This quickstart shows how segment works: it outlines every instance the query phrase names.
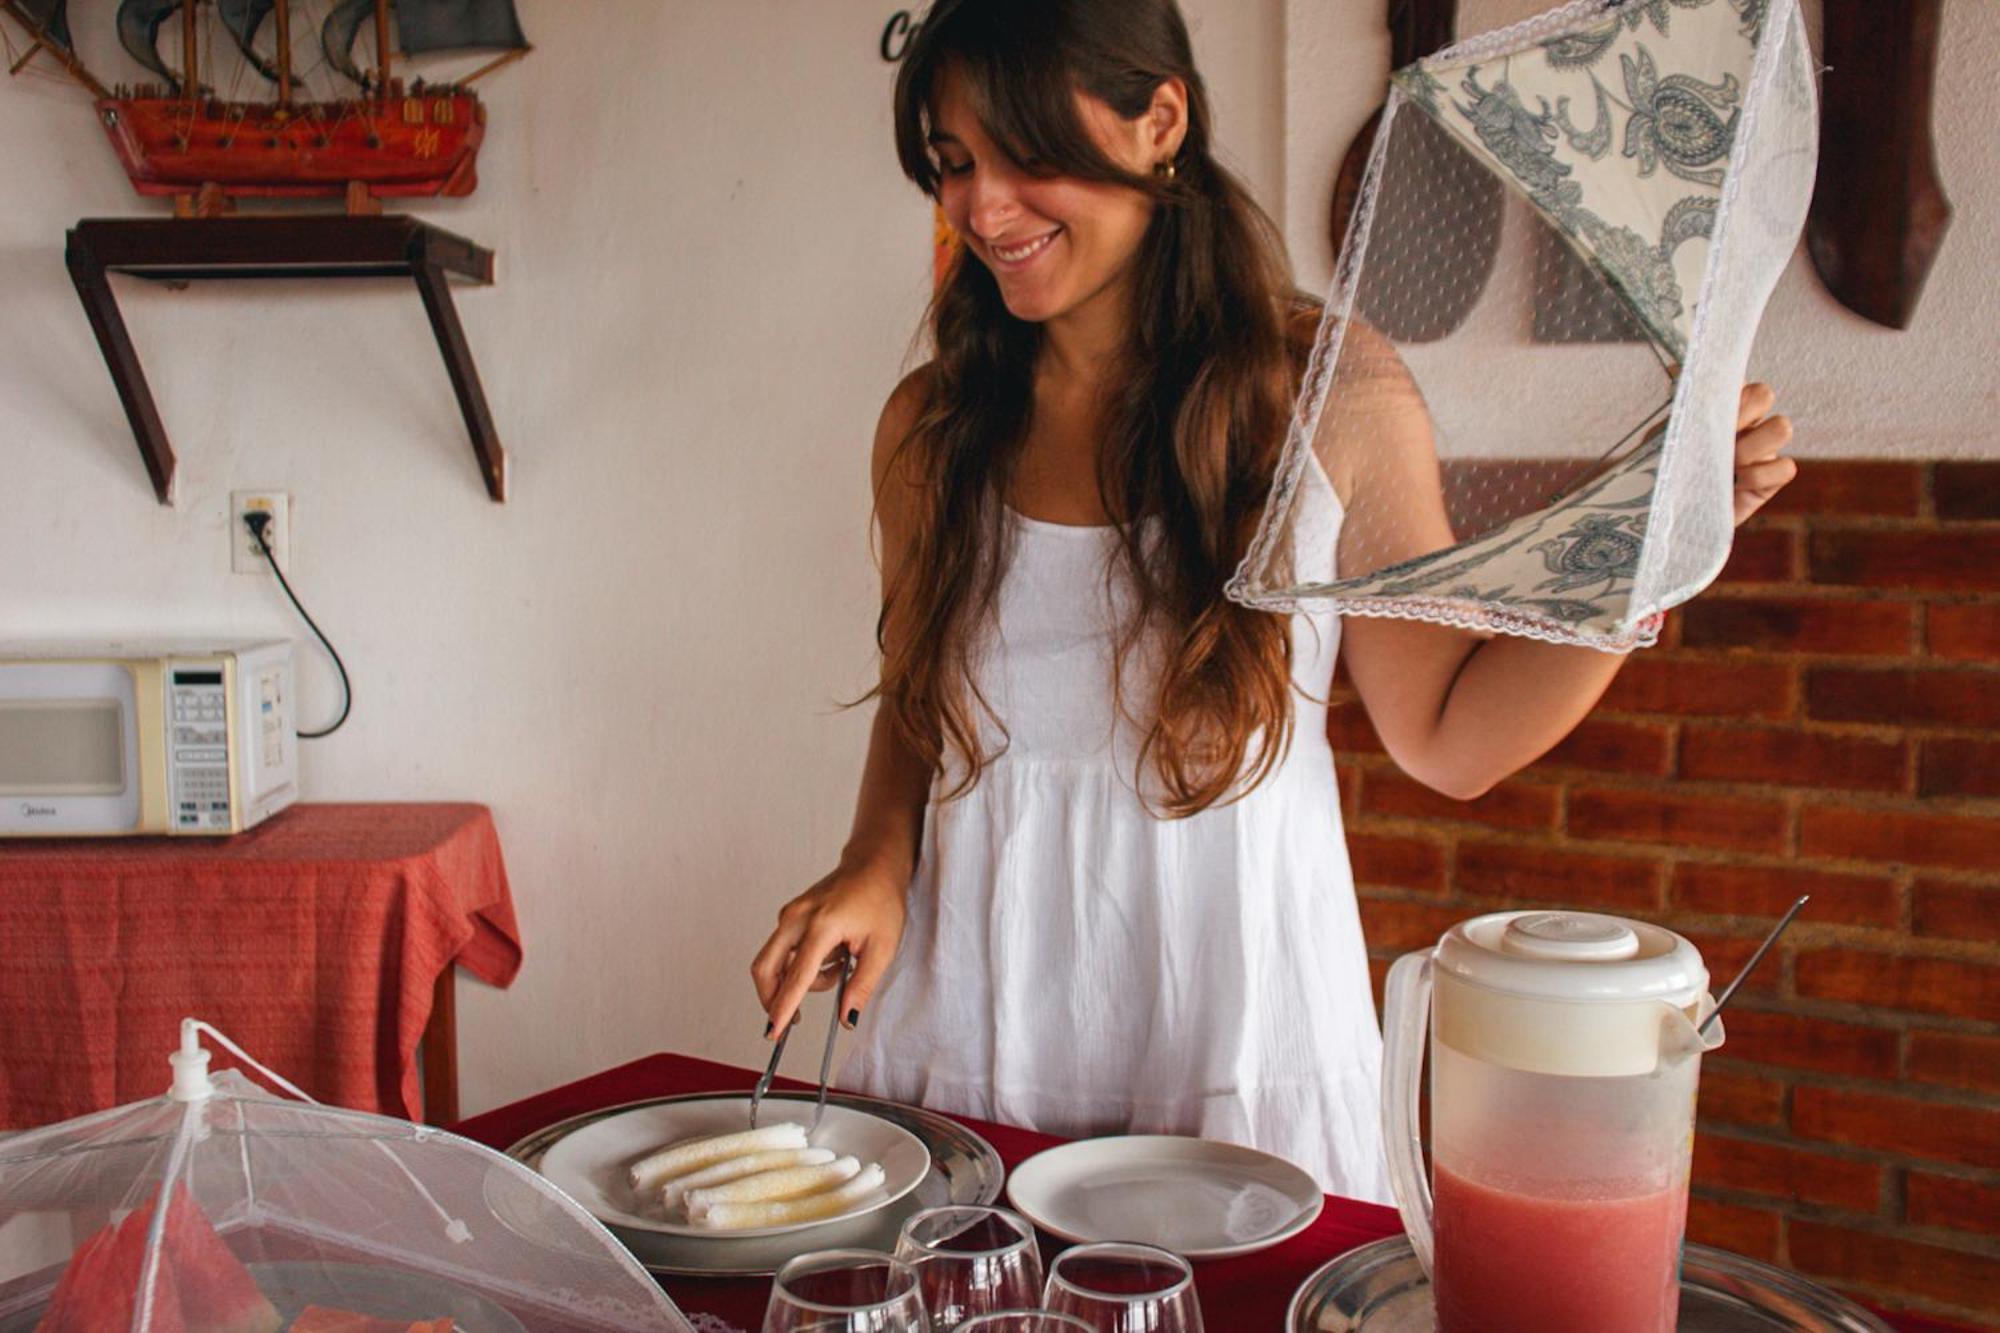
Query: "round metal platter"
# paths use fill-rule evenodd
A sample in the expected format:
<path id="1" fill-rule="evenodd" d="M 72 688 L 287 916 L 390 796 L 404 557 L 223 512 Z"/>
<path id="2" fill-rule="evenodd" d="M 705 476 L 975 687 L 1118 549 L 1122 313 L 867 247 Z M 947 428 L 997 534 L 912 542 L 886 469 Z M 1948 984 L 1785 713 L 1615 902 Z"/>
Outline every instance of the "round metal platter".
<path id="1" fill-rule="evenodd" d="M 383 1266 L 315 1261 L 250 1263 L 247 1268 L 260 1290 L 276 1307 L 288 1324 L 312 1304 L 398 1321 L 450 1316 L 453 1329 L 473 1333 L 527 1333 L 521 1321 L 490 1299 L 437 1277 Z"/>
<path id="2" fill-rule="evenodd" d="M 1724 1251 L 1689 1243 L 1684 1247 L 1678 1331 L 1688 1333 L 1891 1333 L 1879 1319 L 1834 1293 L 1776 1267 Z M 1428 1282 L 1406 1238 L 1398 1236 L 1359 1247 L 1321 1267 L 1300 1287 L 1290 1306 L 1285 1327 L 1292 1333 L 1431 1333 L 1435 1324 Z"/>
<path id="3" fill-rule="evenodd" d="M 915 1134 L 931 1153 L 931 1169 L 915 1189 L 891 1205 L 871 1213 L 771 1237 L 698 1237 L 663 1234 L 611 1225 L 607 1228 L 651 1273 L 680 1276 L 769 1276 L 790 1257 L 810 1251 L 847 1246 L 892 1251 L 903 1221 L 918 1210 L 946 1204 L 990 1204 L 1000 1199 L 1006 1171 L 997 1151 L 981 1136 L 936 1112 L 854 1094 L 832 1092 L 827 1102 L 878 1116 Z M 507 1155 L 536 1170 L 543 1154 L 560 1139 L 609 1116 L 657 1104 L 740 1099 L 741 1093 L 696 1093 L 636 1101 L 576 1116 L 526 1136 L 505 1150 Z M 816 1093 L 772 1092 L 766 1100 L 813 1102 Z M 503 1200 L 490 1200 L 504 1220 L 507 1214 Z"/>
<path id="4" fill-rule="evenodd" d="M 258 1291 L 274 1304 L 287 1327 L 309 1305 L 317 1304 L 401 1323 L 449 1316 L 452 1328 L 467 1333 L 526 1333 L 522 1322 L 493 1300 L 443 1278 L 392 1266 L 328 1261 L 249 1262 L 247 1270 Z M 0 1329 L 8 1333 L 27 1333 L 38 1326 L 47 1305 L 39 1305 L 20 1314 L 0 1320 Z"/>

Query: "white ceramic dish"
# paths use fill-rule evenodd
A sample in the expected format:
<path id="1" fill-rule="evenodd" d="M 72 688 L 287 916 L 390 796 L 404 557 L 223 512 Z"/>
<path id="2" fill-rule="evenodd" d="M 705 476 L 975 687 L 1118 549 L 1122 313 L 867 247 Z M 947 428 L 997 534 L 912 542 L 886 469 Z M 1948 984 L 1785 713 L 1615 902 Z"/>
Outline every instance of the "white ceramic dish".
<path id="1" fill-rule="evenodd" d="M 993 1145 L 966 1127 L 930 1110 L 833 1090 L 828 1101 L 886 1119 L 916 1134 L 931 1154 L 931 1167 L 923 1182 L 899 1200 L 874 1212 L 812 1229 L 771 1237 L 732 1241 L 723 1233 L 677 1236 L 610 1225 L 609 1229 L 649 1271 L 661 1276 L 771 1276 L 785 1261 L 810 1250 L 837 1248 L 894 1250 L 902 1222 L 919 1210 L 951 1204 L 989 1205 L 1000 1201 L 1006 1169 Z M 538 1171 L 544 1154 L 555 1144 L 601 1120 L 646 1106 L 710 1101 L 739 1094 L 710 1092 L 657 1097 L 582 1113 L 533 1132 L 508 1147 L 506 1155 Z M 508 1172 L 492 1171 L 486 1176 L 487 1203 L 515 1235 L 545 1245 L 550 1243 L 543 1219 L 547 1199 Z M 813 1101 L 812 1092 L 773 1091 L 765 1103 Z"/>
<path id="2" fill-rule="evenodd" d="M 721 1231 L 670 1219 L 630 1189 L 628 1171 L 632 1162 L 674 1141 L 741 1130 L 748 1126 L 748 1097 L 733 1096 L 645 1105 L 595 1121 L 554 1143 L 540 1159 L 539 1171 L 607 1225 L 676 1236 L 733 1239 L 774 1236 L 857 1217 L 883 1207 L 913 1190 L 930 1170 L 930 1153 L 918 1137 L 878 1116 L 830 1103 L 810 1144 L 881 1165 L 886 1177 L 883 1187 L 842 1215 L 781 1226 Z M 811 1124 L 813 1104 L 767 1100 L 760 1111 L 760 1126 L 786 1121 Z"/>
<path id="3" fill-rule="evenodd" d="M 1016 1209 L 1046 1231 L 1072 1242 L 1133 1241 L 1155 1245 L 1194 1260 L 1250 1254 L 1302 1232 L 1318 1215 L 1325 1201 L 1315 1181 L 1304 1170 L 1276 1156 L 1233 1144 L 1178 1136 L 1125 1136 L 1081 1140 L 1046 1151 L 1018 1165 L 1008 1182 L 1008 1194 Z"/>

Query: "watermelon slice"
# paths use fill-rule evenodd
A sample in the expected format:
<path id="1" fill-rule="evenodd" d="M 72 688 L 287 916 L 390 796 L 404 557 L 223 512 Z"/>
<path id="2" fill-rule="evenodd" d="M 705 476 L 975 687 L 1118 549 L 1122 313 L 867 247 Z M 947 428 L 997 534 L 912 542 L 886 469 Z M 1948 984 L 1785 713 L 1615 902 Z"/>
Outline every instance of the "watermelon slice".
<path id="1" fill-rule="evenodd" d="M 89 1327 L 83 1307 L 87 1293 L 108 1293 L 112 1285 L 107 1279 L 107 1262 L 114 1229 L 108 1226 L 90 1235 L 73 1253 L 53 1293 L 49 1306 L 36 1327 L 36 1333 L 80 1333 Z M 127 1287 L 125 1317 L 129 1324 L 131 1287 Z M 116 1319 L 116 1313 L 106 1308 L 102 1313 Z"/>
<path id="2" fill-rule="evenodd" d="M 52 1295 L 50 1306 L 37 1326 L 36 1333 L 103 1333 L 134 1328 L 137 1315 L 137 1292 L 143 1268 L 152 1207 L 145 1204 L 115 1225 L 107 1224 L 77 1248 Z M 187 1333 L 181 1315 L 181 1303 L 171 1263 L 160 1263 L 148 1333 Z"/>
<path id="3" fill-rule="evenodd" d="M 409 1321 L 384 1319 L 348 1311 L 314 1305 L 306 1308 L 291 1325 L 288 1333 L 452 1333 L 453 1322 L 449 1317 L 413 1323 Z"/>
<path id="4" fill-rule="evenodd" d="M 251 1275 L 215 1229 L 183 1183 L 176 1186 L 168 1205 L 164 1247 L 176 1273 L 187 1333 L 276 1333 L 283 1323 L 278 1311 L 259 1289 Z"/>

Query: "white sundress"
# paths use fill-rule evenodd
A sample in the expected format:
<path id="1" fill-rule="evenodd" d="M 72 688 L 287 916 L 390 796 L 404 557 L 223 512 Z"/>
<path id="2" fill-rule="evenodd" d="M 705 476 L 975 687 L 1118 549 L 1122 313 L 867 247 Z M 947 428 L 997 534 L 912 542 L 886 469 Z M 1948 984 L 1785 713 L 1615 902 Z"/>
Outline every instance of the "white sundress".
<path id="1" fill-rule="evenodd" d="M 1295 726 L 1284 760 L 1243 799 L 1182 819 L 1155 818 L 1135 790 L 1137 730 L 1113 708 L 1112 652 L 1129 576 L 1105 577 L 1118 542 L 1113 529 L 1052 524 L 1012 515 L 1013 542 L 978 683 L 1005 728 L 1004 747 L 966 795 L 929 804 L 902 944 L 866 1015 L 840 1082 L 850 1089 L 1067 1136 L 1126 1132 L 1191 1134 L 1250 1145 L 1300 1164 L 1330 1193 L 1386 1203 L 1391 1199 L 1378 1126 L 1380 1042 L 1325 722 L 1340 621 L 1328 614 L 1292 616 Z M 1299 568 L 1331 572 L 1342 509 L 1323 472 L 1309 467 Z M 1128 682 L 1128 699 L 1150 699 L 1149 681 Z"/>

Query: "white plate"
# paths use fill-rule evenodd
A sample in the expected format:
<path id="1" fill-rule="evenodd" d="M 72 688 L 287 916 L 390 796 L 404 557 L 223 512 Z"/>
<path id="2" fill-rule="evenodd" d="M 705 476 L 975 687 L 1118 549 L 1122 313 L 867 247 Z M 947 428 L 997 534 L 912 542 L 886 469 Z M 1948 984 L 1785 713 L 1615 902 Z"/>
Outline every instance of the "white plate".
<path id="1" fill-rule="evenodd" d="M 1008 1183 L 1008 1194 L 1016 1209 L 1049 1233 L 1075 1242 L 1122 1241 L 1153 1244 L 1193 1260 L 1249 1254 L 1279 1243 L 1311 1225 L 1325 1202 L 1314 1178 L 1284 1159 L 1239 1145 L 1179 1136 L 1125 1136 L 1081 1140 L 1039 1153 L 1016 1167 Z"/>
<path id="2" fill-rule="evenodd" d="M 743 1130 L 748 1127 L 748 1097 L 726 1096 L 711 1099 L 657 1103 L 598 1120 L 553 1144 L 539 1162 L 539 1171 L 604 1223 L 624 1228 L 714 1239 L 772 1236 L 857 1217 L 889 1204 L 915 1188 L 929 1170 L 931 1156 L 919 1137 L 875 1115 L 829 1103 L 810 1144 L 883 1166 L 885 1186 L 842 1215 L 774 1227 L 720 1231 L 668 1220 L 631 1191 L 628 1172 L 632 1163 L 667 1144 L 689 1138 Z M 788 1122 L 811 1124 L 813 1104 L 767 1100 L 760 1109 L 759 1126 Z"/>
<path id="3" fill-rule="evenodd" d="M 873 1212 L 790 1234 L 733 1241 L 724 1232 L 701 1236 L 676 1236 L 615 1226 L 608 1229 L 649 1271 L 662 1276 L 771 1276 L 780 1265 L 801 1253 L 838 1247 L 893 1251 L 902 1222 L 920 1210 L 949 1204 L 983 1206 L 1000 1202 L 1006 1172 L 1000 1156 L 989 1142 L 961 1124 L 930 1110 L 833 1090 L 828 1102 L 889 1120 L 915 1134 L 930 1152 L 931 1166 L 922 1183 L 895 1202 Z M 548 1197 L 510 1172 L 495 1169 L 486 1175 L 485 1196 L 498 1217 L 517 1235 L 548 1247 L 559 1243 L 548 1224 Z M 661 1103 L 704 1102 L 739 1094 L 712 1092 L 656 1097 L 586 1112 L 538 1129 L 507 1148 L 506 1155 L 536 1171 L 552 1145 L 605 1118 Z M 809 1091 L 773 1091 L 765 1104 L 813 1101 Z"/>

